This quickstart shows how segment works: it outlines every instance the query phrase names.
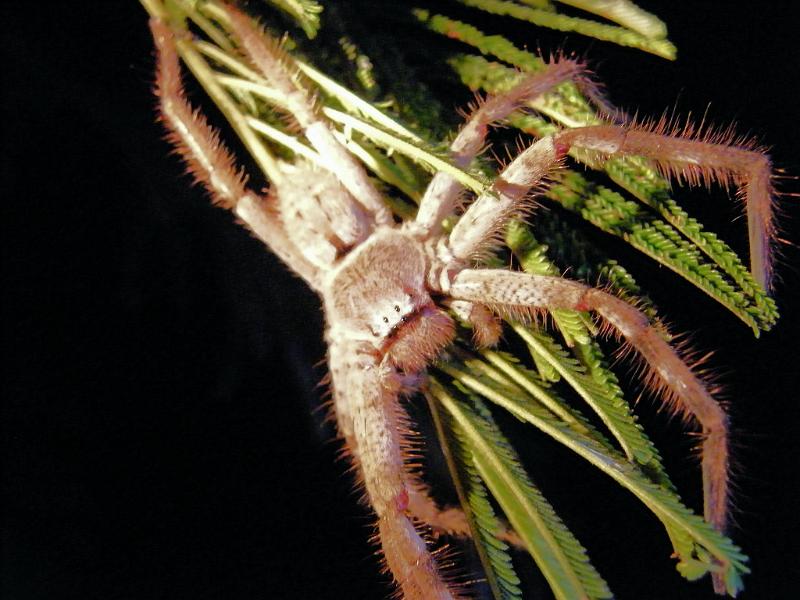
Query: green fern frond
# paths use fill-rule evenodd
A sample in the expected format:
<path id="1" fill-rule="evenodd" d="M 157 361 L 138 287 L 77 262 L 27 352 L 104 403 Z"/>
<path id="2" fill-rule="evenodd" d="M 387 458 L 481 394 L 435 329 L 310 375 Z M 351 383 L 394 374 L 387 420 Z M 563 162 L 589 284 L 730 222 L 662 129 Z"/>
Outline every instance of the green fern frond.
<path id="1" fill-rule="evenodd" d="M 741 588 L 741 575 L 749 571 L 746 565 L 747 558 L 736 545 L 683 505 L 678 497 L 669 487 L 656 483 L 636 465 L 591 435 L 578 432 L 539 404 L 502 390 L 496 391 L 484 380 L 450 365 L 443 365 L 442 369 L 466 388 L 501 406 L 522 420 L 528 422 L 561 443 L 605 473 L 631 492 L 650 509 L 665 526 L 679 562 L 676 568 L 684 577 L 696 578 L 708 572 L 722 570 L 730 593 L 734 596 Z"/>
<path id="2" fill-rule="evenodd" d="M 713 233 L 705 231 L 701 223 L 687 214 L 669 195 L 669 185 L 660 177 L 656 175 L 644 159 L 631 156 L 611 159 L 606 161 L 605 168 L 611 179 L 633 194 L 643 202 L 655 210 L 669 223 L 724 270 L 751 300 L 759 310 L 759 318 L 763 329 L 768 330 L 777 320 L 778 314 L 775 302 L 755 280 L 734 251 Z"/>
<path id="3" fill-rule="evenodd" d="M 432 148 L 410 140 L 403 139 L 390 131 L 346 113 L 329 108 L 325 113 L 331 120 L 344 127 L 360 133 L 376 144 L 389 150 L 399 152 L 432 172 L 446 172 L 468 189 L 480 195 L 490 184 L 478 173 L 469 173 L 454 166 L 444 153 L 436 153 Z"/>
<path id="4" fill-rule="evenodd" d="M 453 357 L 470 370 L 473 384 L 480 387 L 485 397 L 490 398 L 496 394 L 503 395 L 513 395 L 520 399 L 528 397 L 544 406 L 565 423 L 583 433 L 591 435 L 603 444 L 609 444 L 605 439 L 580 412 L 570 406 L 555 393 L 549 382 L 538 374 L 526 368 L 512 355 L 503 351 L 482 350 L 480 357 L 462 349 L 453 348 Z M 439 366 L 442 370 L 455 378 L 467 377 L 466 372 L 454 362 L 450 361 Z"/>
<path id="5" fill-rule="evenodd" d="M 515 323 L 512 327 L 525 342 L 548 361 L 584 400 L 600 418 L 623 449 L 628 458 L 659 472 L 663 472 L 658 455 L 632 413 L 629 406 L 616 386 L 609 386 L 610 378 L 598 380 L 587 374 L 587 368 L 569 354 L 547 335 L 524 327 Z"/>
<path id="6" fill-rule="evenodd" d="M 636 461 L 659 480 L 671 485 L 660 461 L 660 456 L 638 423 L 623 395 L 615 375 L 606 367 L 599 347 L 591 337 L 586 317 L 577 311 L 560 310 L 552 312 L 554 321 L 566 344 L 571 347 L 580 362 L 573 359 L 548 336 L 519 327 L 518 332 L 526 341 L 531 352 L 544 361 L 574 388 L 588 402 L 619 442 L 629 459 Z M 540 249 L 528 228 L 517 221 L 509 225 L 506 237 L 506 243 L 518 259 L 523 270 L 530 273 L 545 275 L 557 274 L 555 267 L 541 259 Z M 586 371 L 598 386 L 587 385 Z"/>
<path id="7" fill-rule="evenodd" d="M 725 307 L 751 327 L 757 337 L 762 328 L 770 328 L 773 318 L 751 302 L 741 289 L 737 289 L 714 264 L 704 261 L 696 246 L 684 238 L 668 224 L 651 213 L 645 211 L 635 202 L 627 201 L 618 193 L 603 186 L 593 184 L 580 174 L 573 171 L 563 173 L 556 184 L 549 188 L 546 195 L 568 210 L 580 214 L 583 218 L 604 231 L 620 237 L 634 247 L 682 276 Z"/>
<path id="8" fill-rule="evenodd" d="M 467 23 L 439 14 L 432 14 L 426 9 L 416 9 L 411 13 L 426 27 L 432 31 L 476 48 L 486 55 L 492 55 L 525 71 L 534 72 L 544 69 L 545 63 L 541 58 L 531 53 L 518 48 L 504 36 L 498 35 L 486 35 L 477 28 Z"/>
<path id="9" fill-rule="evenodd" d="M 298 61 L 298 67 L 308 78 L 315 82 L 326 95 L 337 100 L 341 107 L 349 113 L 369 121 L 414 142 L 420 143 L 422 139 L 410 130 L 388 116 L 383 112 L 348 89 L 308 64 Z"/>
<path id="10" fill-rule="evenodd" d="M 315 38 L 319 30 L 320 24 L 320 14 L 323 10 L 323 6 L 315 0 L 264 0 L 268 3 L 273 5 L 288 15 L 301 27 L 308 38 L 311 39 Z"/>
<path id="11" fill-rule="evenodd" d="M 611 593 L 606 583 L 590 564 L 584 548 L 569 531 L 523 469 L 515 452 L 495 424 L 489 412 L 480 400 L 471 394 L 458 399 L 433 377 L 430 386 L 431 393 L 449 413 L 462 429 L 463 439 L 468 447 L 477 470 L 530 552 L 557 598 L 611 598 Z"/>
<path id="12" fill-rule="evenodd" d="M 339 44 L 345 54 L 353 69 L 357 80 L 365 92 L 375 93 L 378 89 L 378 85 L 376 80 L 373 66 L 368 56 L 364 54 L 356 43 L 347 36 L 342 36 L 339 40 Z"/>
<path id="13" fill-rule="evenodd" d="M 540 57 L 532 53 L 518 48 L 503 36 L 485 34 L 472 25 L 441 15 L 431 15 L 426 11 L 417 10 L 414 14 L 430 30 L 478 49 L 482 54 L 493 56 L 524 72 L 533 73 L 543 70 L 547 63 Z M 467 86 L 474 90 L 482 89 L 490 93 L 501 93 L 513 87 L 524 75 L 515 69 L 487 60 L 481 56 L 457 54 L 448 61 Z M 549 93 L 530 103 L 531 107 L 562 124 L 572 127 L 602 122 L 590 105 L 583 97 L 574 83 L 564 82 Z M 540 137 L 547 133 L 539 132 Z"/>
<path id="14" fill-rule="evenodd" d="M 637 32 L 650 39 L 664 39 L 667 34 L 667 28 L 663 21 L 653 14 L 643 10 L 628 0 L 555 0 L 558 2 L 572 6 L 602 17 L 626 28 Z M 528 5 L 528 0 L 521 0 Z"/>
<path id="15" fill-rule="evenodd" d="M 527 7 L 505 0 L 458 0 L 464 4 L 496 15 L 507 16 L 540 26 L 566 32 L 573 32 L 620 45 L 635 48 L 672 60 L 676 57 L 677 50 L 673 44 L 664 38 L 650 38 L 635 31 L 621 27 L 613 26 L 585 19 L 572 17 L 550 11 Z"/>
<path id="16" fill-rule="evenodd" d="M 489 493 L 476 468 L 464 431 L 440 405 L 429 392 L 426 396 L 446 461 L 458 495 L 466 516 L 478 554 L 485 571 L 487 582 L 495 598 L 499 600 L 516 600 L 522 598 L 522 592 L 519 587 L 520 581 L 514 569 L 508 546 L 498 535 L 504 528 L 489 500 Z"/>
<path id="17" fill-rule="evenodd" d="M 543 380 L 552 383 L 560 382 L 561 378 L 559 373 L 545 357 L 541 355 L 533 349 L 529 347 L 529 353 L 534 363 L 536 370 Z"/>

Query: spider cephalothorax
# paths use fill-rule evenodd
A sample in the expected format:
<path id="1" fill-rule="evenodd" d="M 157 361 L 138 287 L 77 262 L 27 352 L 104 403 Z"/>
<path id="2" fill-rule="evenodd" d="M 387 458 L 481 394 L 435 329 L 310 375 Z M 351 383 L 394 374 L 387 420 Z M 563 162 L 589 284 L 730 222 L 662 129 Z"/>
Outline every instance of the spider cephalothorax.
<path id="1" fill-rule="evenodd" d="M 409 434 L 399 394 L 421 382 L 425 370 L 454 339 L 457 319 L 474 329 L 477 346 L 492 346 L 500 337 L 498 314 L 530 315 L 559 308 L 591 312 L 640 354 L 678 412 L 694 417 L 701 425 L 706 519 L 721 532 L 726 526 L 728 453 L 726 415 L 705 386 L 639 309 L 607 292 L 568 279 L 474 266 L 510 219 L 524 210 L 528 195 L 574 146 L 602 155 L 633 153 L 649 156 L 666 171 L 698 170 L 742 184 L 751 218 L 751 238 L 756 241 L 756 276 L 765 281 L 768 261 L 763 250 L 770 228 L 769 160 L 751 149 L 725 145 L 714 139 L 685 139 L 640 127 L 611 124 L 573 129 L 541 138 L 522 151 L 465 210 L 451 230 L 443 231 L 442 220 L 455 215 L 462 187 L 451 175 L 440 171 L 431 180 L 415 218 L 405 223 L 396 222 L 359 162 L 334 135 L 280 47 L 255 28 L 247 16 L 228 6 L 220 10 L 244 54 L 279 98 L 278 102 L 303 133 L 324 166 L 311 166 L 302 161 L 279 164 L 266 199 L 246 189 L 232 159 L 200 115 L 193 112 L 182 95 L 174 36 L 160 19 L 150 23 L 158 50 L 158 91 L 163 119 L 179 150 L 219 204 L 230 209 L 321 296 L 324 305 L 335 416 L 340 435 L 366 489 L 366 497 L 377 516 L 380 544 L 391 572 L 406 597 L 443 599 L 455 596 L 423 539 L 425 527 L 455 530 L 460 519 L 449 516 L 448 525 L 403 457 Z M 454 163 L 466 165 L 484 146 L 487 127 L 562 81 L 586 82 L 583 66 L 562 58 L 505 93 L 479 105 L 451 145 Z M 715 584 L 720 592 L 726 566 L 721 564 Z"/>
<path id="2" fill-rule="evenodd" d="M 419 371 L 434 358 L 438 352 L 452 340 L 455 328 L 452 319 L 434 304 L 426 284 L 429 261 L 420 242 L 406 233 L 387 227 L 375 231 L 370 239 L 343 259 L 331 275 L 323 292 L 331 340 L 346 338 L 356 341 L 360 340 L 373 349 L 377 358 L 405 371 Z M 376 268 L 385 274 L 379 280 L 368 275 Z"/>

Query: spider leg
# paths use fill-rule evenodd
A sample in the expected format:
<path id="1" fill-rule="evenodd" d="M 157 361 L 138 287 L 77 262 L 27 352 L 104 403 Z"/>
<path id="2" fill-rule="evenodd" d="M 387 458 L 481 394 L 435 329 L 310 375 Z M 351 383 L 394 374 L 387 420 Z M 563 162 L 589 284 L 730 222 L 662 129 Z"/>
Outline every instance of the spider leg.
<path id="1" fill-rule="evenodd" d="M 467 169 L 475 157 L 483 150 L 489 126 L 507 117 L 511 112 L 522 107 L 525 103 L 540 97 L 558 84 L 579 78 L 584 75 L 585 69 L 581 64 L 570 60 L 562 59 L 547 66 L 545 70 L 528 76 L 508 92 L 487 98 L 472 112 L 450 147 L 451 159 L 455 165 L 461 169 Z M 440 234 L 442 221 L 453 212 L 459 196 L 463 189 L 463 185 L 446 172 L 439 172 L 434 176 L 421 201 L 414 225 L 427 237 Z"/>
<path id="2" fill-rule="evenodd" d="M 573 145 L 606 156 L 624 154 L 644 156 L 653 160 L 665 174 L 685 179 L 690 183 L 718 181 L 724 185 L 737 184 L 746 205 L 751 256 L 751 272 L 758 283 L 769 290 L 772 269 L 770 245 L 776 233 L 773 218 L 773 191 L 770 158 L 750 143 L 737 140 L 729 133 L 697 133 L 690 129 L 685 132 L 667 133 L 668 125 L 658 124 L 648 126 L 597 125 L 565 130 L 535 142 L 506 167 L 489 190 L 481 195 L 467 210 L 451 232 L 448 245 L 450 251 L 440 250 L 441 258 L 446 262 L 466 264 L 471 259 L 480 258 L 481 253 L 492 246 L 509 216 L 519 209 L 531 187 L 540 182 Z M 446 280 L 438 284 L 446 286 Z"/>
<path id="3" fill-rule="evenodd" d="M 446 582 L 442 579 L 436 561 L 408 514 L 411 492 L 405 467 L 403 447 L 406 416 L 398 400 L 400 385 L 395 372 L 383 366 L 369 353 L 358 354 L 334 344 L 331 348 L 331 369 L 338 423 L 342 434 L 365 486 L 367 498 L 378 518 L 378 535 L 387 565 L 407 600 L 443 600 L 455 598 Z"/>
<path id="4" fill-rule="evenodd" d="M 430 496 L 429 491 L 425 485 L 417 481 L 410 481 L 409 486 L 409 512 L 418 520 L 426 524 L 436 533 L 463 538 L 471 537 L 472 533 L 468 523 L 467 516 L 461 508 L 455 507 L 440 508 L 434 499 Z M 510 526 L 506 524 L 496 534 L 497 538 L 521 549 L 525 548 L 524 542 Z"/>
<path id="5" fill-rule="evenodd" d="M 408 488 L 409 501 L 408 510 L 415 518 L 429 526 L 436 532 L 459 537 L 467 537 L 471 534 L 465 513 L 461 509 L 452 507 L 441 509 L 430 495 L 427 487 L 421 481 L 411 482 Z"/>
<path id="6" fill-rule="evenodd" d="M 443 303 L 448 306 L 458 318 L 472 326 L 474 342 L 480 348 L 492 347 L 498 343 L 502 334 L 502 324 L 496 315 L 483 304 L 459 300 L 447 300 Z"/>
<path id="7" fill-rule="evenodd" d="M 316 103 L 303 85 L 298 68 L 293 64 L 293 60 L 282 48 L 279 42 L 270 38 L 267 33 L 256 27 L 248 16 L 225 3 L 222 7 L 229 18 L 231 29 L 240 42 L 241 48 L 272 87 L 282 95 L 285 108 L 298 125 L 310 143 L 321 156 L 327 169 L 336 175 L 355 200 L 373 215 L 375 222 L 380 225 L 392 225 L 393 219 L 381 196 L 371 183 L 363 166 L 336 138 L 330 126 L 320 114 Z"/>
<path id="8" fill-rule="evenodd" d="M 440 257 L 447 267 L 461 267 L 479 257 L 498 242 L 506 223 L 511 216 L 517 213 L 531 189 L 544 179 L 547 174 L 566 154 L 569 148 L 552 137 L 545 137 L 535 142 L 514 159 L 498 176 L 491 187 L 483 193 L 470 205 L 451 231 L 445 248 L 439 248 Z M 431 281 L 431 285 L 439 285 L 446 291 L 451 273 L 443 272 L 439 282 Z"/>
<path id="9" fill-rule="evenodd" d="M 690 125 L 680 128 L 663 121 L 651 124 L 621 126 L 603 125 L 564 130 L 557 135 L 559 142 L 568 146 L 575 146 L 604 155 L 621 154 L 644 156 L 654 161 L 664 175 L 686 180 L 690 184 L 718 182 L 725 186 L 732 184 L 738 187 L 738 195 L 744 200 L 747 214 L 752 275 L 762 287 L 769 290 L 772 271 L 770 244 L 776 233 L 773 217 L 773 199 L 775 192 L 772 183 L 772 170 L 770 158 L 751 142 L 734 136 L 730 130 L 722 132 L 696 130 Z"/>
<path id="10" fill-rule="evenodd" d="M 427 525 L 434 531 L 442 534 L 466 537 L 471 535 L 466 516 L 461 509 L 453 507 L 440 509 L 430 495 L 427 485 L 417 477 L 410 475 L 405 468 L 404 480 L 408 499 L 408 511 L 417 520 Z M 334 384 L 333 397 L 334 413 L 338 431 L 344 442 L 345 453 L 353 464 L 355 470 L 359 475 L 363 472 L 360 463 L 354 421 L 353 406 L 346 393 L 337 392 L 338 389 L 347 389 L 346 374 L 349 368 L 346 357 L 350 354 L 344 354 L 338 346 L 331 346 L 329 361 L 334 381 L 339 381 L 339 385 Z"/>
<path id="11" fill-rule="evenodd" d="M 596 312 L 610 328 L 623 337 L 645 360 L 657 386 L 666 391 L 665 400 L 671 408 L 685 416 L 692 415 L 702 427 L 701 455 L 704 498 L 704 516 L 718 531 L 725 532 L 728 503 L 728 419 L 725 412 L 698 377 L 640 311 L 626 302 L 606 292 L 563 278 L 489 269 L 466 269 L 456 275 L 450 289 L 450 294 L 453 298 L 484 302 L 499 311 L 517 314 L 544 309 L 550 310 L 559 308 Z M 721 579 L 715 578 L 715 589 L 725 589 Z"/>
<path id="12" fill-rule="evenodd" d="M 170 29 L 157 19 L 151 19 L 150 25 L 157 51 L 156 92 L 159 99 L 161 118 L 169 132 L 168 138 L 188 165 L 189 170 L 198 181 L 202 183 L 212 197 L 214 203 L 231 211 L 262 241 L 294 271 L 316 289 L 320 288 L 320 272 L 306 260 L 298 249 L 289 239 L 280 221 L 275 205 L 245 187 L 245 179 L 227 148 L 222 144 L 217 133 L 207 123 L 202 114 L 192 109 L 185 96 L 181 82 L 179 62 L 174 37 Z"/>

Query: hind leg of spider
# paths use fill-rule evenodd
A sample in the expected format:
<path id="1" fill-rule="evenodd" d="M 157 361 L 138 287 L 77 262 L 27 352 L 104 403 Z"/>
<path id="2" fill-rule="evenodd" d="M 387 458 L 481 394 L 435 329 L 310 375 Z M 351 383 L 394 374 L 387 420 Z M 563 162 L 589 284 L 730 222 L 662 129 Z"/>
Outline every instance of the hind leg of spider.
<path id="1" fill-rule="evenodd" d="M 596 312 L 611 331 L 623 337 L 645 361 L 650 371 L 651 381 L 663 394 L 664 401 L 674 412 L 697 419 L 702 429 L 701 453 L 704 500 L 704 517 L 719 531 L 724 533 L 727 522 L 728 486 L 728 422 L 727 415 L 700 379 L 650 323 L 643 313 L 624 301 L 603 291 L 557 277 L 540 276 L 501 270 L 466 270 L 456 275 L 449 292 L 453 298 L 485 302 L 496 310 L 516 313 L 539 310 L 566 309 Z M 724 585 L 721 576 L 714 576 L 714 583 L 716 592 L 724 593 Z"/>
<path id="2" fill-rule="evenodd" d="M 428 488 L 422 483 L 411 478 L 408 482 L 409 500 L 408 510 L 415 519 L 431 528 L 432 532 L 436 535 L 442 534 L 462 538 L 467 538 L 472 536 L 467 517 L 463 510 L 457 507 L 440 507 L 430 495 Z M 509 524 L 502 526 L 495 534 L 497 538 L 520 549 L 525 549 L 525 544 Z"/>
<path id="3" fill-rule="evenodd" d="M 181 82 L 179 62 L 173 32 L 157 19 L 151 19 L 150 24 L 157 51 L 156 88 L 162 120 L 169 133 L 168 138 L 182 157 L 196 180 L 203 184 L 211 196 L 214 203 L 231 211 L 262 241 L 292 269 L 307 281 L 313 288 L 318 288 L 320 273 L 301 253 L 289 239 L 279 219 L 277 206 L 269 198 L 265 199 L 246 188 L 243 175 L 237 168 L 231 154 L 221 142 L 218 135 L 206 122 L 203 116 L 192 108 L 186 99 Z"/>
<path id="4" fill-rule="evenodd" d="M 409 484 L 404 462 L 405 433 L 407 428 L 405 415 L 398 399 L 400 385 L 394 372 L 381 366 L 367 355 L 341 351 L 333 345 L 331 349 L 331 364 L 337 421 L 365 488 L 367 498 L 377 517 L 378 538 L 388 567 L 406 600 L 448 600 L 456 597 L 443 577 L 436 560 L 409 515 Z"/>
<path id="5" fill-rule="evenodd" d="M 300 71 L 293 58 L 285 52 L 278 41 L 270 39 L 267 33 L 256 26 L 250 17 L 229 5 L 223 5 L 232 32 L 238 40 L 241 49 L 270 85 L 282 97 L 282 108 L 294 121 L 321 158 L 324 167 L 334 174 L 357 202 L 372 215 L 374 221 L 380 225 L 392 225 L 393 219 L 380 194 L 371 183 L 363 166 L 337 138 L 332 127 L 322 115 L 313 97 L 300 82 Z"/>

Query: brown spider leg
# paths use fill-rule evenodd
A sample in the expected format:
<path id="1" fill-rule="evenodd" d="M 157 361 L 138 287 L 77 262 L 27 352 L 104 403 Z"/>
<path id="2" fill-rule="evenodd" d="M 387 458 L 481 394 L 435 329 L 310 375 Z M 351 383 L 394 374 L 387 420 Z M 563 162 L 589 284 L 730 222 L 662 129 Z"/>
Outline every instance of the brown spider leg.
<path id="1" fill-rule="evenodd" d="M 447 244 L 447 249 L 440 249 L 440 259 L 451 266 L 456 267 L 478 258 L 498 242 L 506 223 L 511 216 L 517 212 L 533 186 L 542 181 L 548 173 L 565 155 L 568 147 L 555 141 L 553 137 L 547 137 L 535 142 L 512 161 L 498 176 L 490 189 L 480 195 L 468 208 L 451 232 Z M 438 283 L 446 292 L 449 275 L 445 273 Z M 438 282 L 430 282 L 434 285 Z"/>
<path id="2" fill-rule="evenodd" d="M 559 142 L 605 155 L 622 154 L 643 156 L 653 160 L 665 175 L 684 179 L 690 184 L 718 182 L 725 186 L 733 184 L 739 188 L 739 196 L 744 200 L 747 214 L 752 275 L 764 289 L 770 289 L 772 270 L 770 245 L 776 234 L 773 219 L 773 201 L 772 170 L 770 158 L 752 143 L 735 137 L 730 131 L 720 132 L 695 130 L 690 124 L 681 129 L 663 120 L 652 124 L 621 126 L 610 125 L 592 126 L 562 131 L 556 136 Z"/>
<path id="3" fill-rule="evenodd" d="M 428 527 L 436 535 L 445 535 L 465 538 L 472 536 L 464 510 L 457 507 L 440 508 L 429 494 L 429 487 L 417 476 L 410 474 L 404 464 L 403 480 L 408 499 L 407 511 L 414 519 Z M 359 448 L 355 433 L 353 406 L 349 399 L 344 393 L 336 391 L 350 389 L 345 379 L 353 372 L 346 359 L 354 353 L 344 351 L 341 343 L 330 345 L 329 362 L 332 374 L 334 411 L 338 432 L 344 443 L 344 454 L 352 463 L 354 472 L 362 479 L 359 483 L 363 484 L 363 469 L 358 456 L 363 450 Z M 524 548 L 524 543 L 509 525 L 497 532 L 498 538 L 520 548 Z"/>
<path id="4" fill-rule="evenodd" d="M 472 532 L 468 523 L 467 516 L 461 508 L 455 507 L 440 508 L 434 499 L 430 496 L 428 488 L 421 482 L 413 479 L 408 483 L 409 501 L 408 511 L 418 520 L 430 527 L 435 533 L 464 538 L 472 537 Z M 525 549 L 525 544 L 515 531 L 507 524 L 496 532 L 497 538 L 520 549 Z"/>
<path id="5" fill-rule="evenodd" d="M 314 100 L 302 85 L 299 69 L 293 65 L 293 60 L 282 48 L 279 42 L 270 38 L 266 32 L 256 26 L 248 16 L 229 5 L 223 4 L 223 8 L 229 17 L 231 29 L 241 44 L 241 48 L 273 88 L 283 96 L 284 106 L 302 130 L 306 137 L 325 162 L 325 167 L 337 176 L 344 186 L 361 205 L 373 215 L 376 223 L 380 225 L 393 225 L 393 219 L 381 196 L 371 183 L 363 166 L 336 138 L 330 126 L 321 116 Z"/>
<path id="6" fill-rule="evenodd" d="M 622 300 L 603 291 L 557 277 L 541 276 L 509 271 L 483 269 L 477 270 L 466 269 L 456 275 L 450 288 L 450 293 L 453 298 L 485 302 L 497 310 L 517 314 L 538 309 L 569 309 L 581 311 L 595 311 L 643 357 L 651 371 L 651 377 L 657 378 L 656 385 L 666 392 L 665 402 L 676 412 L 693 416 L 702 426 L 702 441 L 701 445 L 704 500 L 704 516 L 718 531 L 725 532 L 728 503 L 728 420 L 725 412 L 698 377 L 663 338 L 641 311 Z M 724 593 L 725 588 L 721 577 L 715 576 L 714 583 L 716 592 Z"/>
<path id="7" fill-rule="evenodd" d="M 574 61 L 562 59 L 547 66 L 545 70 L 528 76 L 508 92 L 488 97 L 472 112 L 450 147 L 451 161 L 462 170 L 468 168 L 475 157 L 483 150 L 489 126 L 505 118 L 515 110 L 521 108 L 524 104 L 541 96 L 560 83 L 577 79 L 585 73 L 584 66 Z M 414 225 L 428 238 L 441 232 L 442 221 L 453 212 L 459 196 L 464 186 L 446 172 L 439 172 L 434 176 L 421 201 Z"/>
<path id="8" fill-rule="evenodd" d="M 482 348 L 494 346 L 498 343 L 502 334 L 502 324 L 496 314 L 482 304 L 460 300 L 446 300 L 442 302 L 461 320 L 469 324 L 473 330 L 473 339 L 476 346 Z"/>
<path id="9" fill-rule="evenodd" d="M 462 537 L 470 537 L 471 533 L 465 513 L 458 507 L 439 508 L 429 493 L 427 485 L 417 477 L 410 474 L 406 468 L 404 478 L 408 501 L 408 512 L 418 521 L 431 528 L 434 533 Z M 362 468 L 359 461 L 359 451 L 355 435 L 352 408 L 345 394 L 336 391 L 340 388 L 334 383 L 333 396 L 334 413 L 337 425 L 337 430 L 344 443 L 344 455 L 351 461 L 355 473 L 361 478 Z M 332 345 L 329 359 L 331 371 L 337 374 L 333 378 L 334 382 L 338 379 L 342 390 L 347 389 L 341 380 L 347 368 L 345 358 L 348 354 L 343 355 L 336 345 Z M 501 539 L 521 546 L 522 542 L 513 530 L 507 529 L 498 534 Z"/>
<path id="10" fill-rule="evenodd" d="M 157 51 L 156 88 L 162 121 L 169 132 L 168 138 L 182 157 L 196 180 L 203 184 L 211 196 L 214 203 L 231 211 L 262 241 L 294 271 L 317 290 L 320 284 L 320 272 L 306 260 L 288 238 L 281 224 L 276 209 L 269 201 L 262 198 L 245 187 L 245 178 L 237 168 L 231 154 L 220 140 L 218 133 L 209 126 L 202 114 L 192 109 L 185 96 L 181 82 L 179 63 L 173 33 L 158 19 L 151 19 L 150 26 Z"/>
<path id="11" fill-rule="evenodd" d="M 344 357 L 355 355 L 334 345 L 331 349 L 332 377 L 341 432 L 357 459 L 354 463 L 362 478 L 370 504 L 378 518 L 378 535 L 388 567 L 407 600 L 447 600 L 455 597 L 442 577 L 435 560 L 407 513 L 409 504 L 409 489 L 403 454 L 405 422 L 406 418 L 398 400 L 399 386 L 395 372 L 382 366 L 368 354 L 357 355 L 356 364 L 345 362 Z"/>
<path id="12" fill-rule="evenodd" d="M 461 509 L 452 507 L 441 509 L 430 495 L 427 486 L 419 480 L 412 480 L 408 487 L 409 502 L 408 510 L 415 518 L 429 526 L 438 533 L 460 537 L 467 537 L 471 534 L 465 513 Z"/>

